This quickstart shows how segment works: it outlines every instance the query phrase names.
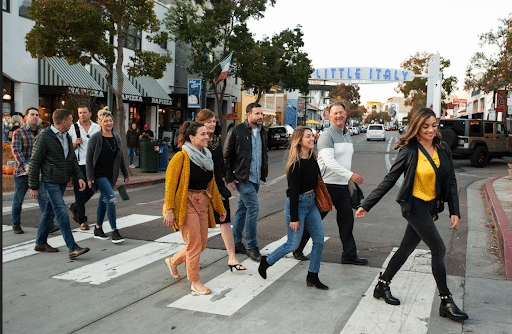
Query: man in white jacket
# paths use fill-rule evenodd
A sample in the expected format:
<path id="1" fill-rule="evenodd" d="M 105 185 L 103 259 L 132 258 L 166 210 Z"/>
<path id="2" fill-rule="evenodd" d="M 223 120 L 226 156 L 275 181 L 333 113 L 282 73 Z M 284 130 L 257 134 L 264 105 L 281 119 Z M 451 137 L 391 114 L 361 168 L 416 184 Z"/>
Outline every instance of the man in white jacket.
<path id="1" fill-rule="evenodd" d="M 347 116 L 344 105 L 340 102 L 333 102 L 328 110 L 331 126 L 323 131 L 319 138 L 317 145 L 318 151 L 318 164 L 322 173 L 322 176 L 330 195 L 337 214 L 337 221 L 340 237 L 343 247 L 341 262 L 343 264 L 365 265 L 369 262 L 366 259 L 358 257 L 355 241 L 353 236 L 354 216 L 348 186 L 348 181 L 351 180 L 358 184 L 363 184 L 363 178 L 359 175 L 351 171 L 352 156 L 354 151 L 351 137 L 349 132 L 345 125 Z M 304 260 L 303 249 L 309 238 L 309 234 L 305 230 L 300 246 L 292 253 L 296 259 Z M 322 219 L 326 216 L 328 212 L 321 213 Z"/>

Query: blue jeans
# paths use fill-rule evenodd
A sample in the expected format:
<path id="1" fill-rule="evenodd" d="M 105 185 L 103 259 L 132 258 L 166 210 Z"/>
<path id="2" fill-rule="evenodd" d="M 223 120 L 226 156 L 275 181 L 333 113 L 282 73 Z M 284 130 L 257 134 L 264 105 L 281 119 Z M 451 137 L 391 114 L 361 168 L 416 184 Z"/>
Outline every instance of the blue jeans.
<path id="1" fill-rule="evenodd" d="M 96 226 L 102 227 L 104 217 L 106 212 L 112 230 L 116 229 L 116 198 L 113 189 L 114 185 L 112 179 L 105 177 L 99 177 L 94 180 L 96 186 L 99 190 L 100 194 L 98 202 L 97 215 L 97 221 Z"/>
<path id="2" fill-rule="evenodd" d="M 290 199 L 287 197 L 285 208 L 285 215 L 287 227 L 287 241 L 267 256 L 267 260 L 268 264 L 272 265 L 285 255 L 295 250 L 298 246 L 301 240 L 304 229 L 305 227 L 311 236 L 313 243 L 309 268 L 309 272 L 315 273 L 319 272 L 324 243 L 324 233 L 322 220 L 316 205 L 314 192 L 304 193 L 299 195 L 299 204 L 298 208 L 299 222 L 299 226 L 296 232 L 289 227 L 291 219 L 290 210 Z"/>
<path id="3" fill-rule="evenodd" d="M 21 176 L 14 176 L 14 195 L 12 207 L 12 216 L 11 220 L 12 226 L 20 226 L 20 216 L 24 199 L 26 194 L 28 190 L 28 175 L 23 175 Z M 45 208 L 48 201 L 48 198 L 42 182 L 40 182 L 40 186 L 38 198 L 38 202 L 41 213 L 43 213 Z"/>
<path id="4" fill-rule="evenodd" d="M 242 242 L 242 233 L 245 227 L 245 234 L 247 246 L 247 249 L 249 249 L 257 247 L 257 242 L 256 238 L 257 230 L 257 219 L 259 211 L 259 204 L 258 197 L 259 185 L 249 181 L 245 183 L 234 183 L 239 193 L 239 198 L 237 211 L 234 218 L 233 225 L 234 242 L 237 244 Z"/>
<path id="5" fill-rule="evenodd" d="M 58 226 L 59 227 L 65 242 L 70 252 L 79 247 L 74 240 L 71 230 L 67 207 L 63 199 L 63 195 L 66 189 L 66 184 L 43 183 L 45 189 L 49 200 L 47 202 L 37 232 L 36 244 L 41 246 L 47 244 L 47 240 L 50 228 L 54 217 L 56 218 Z M 39 197 L 43 191 L 40 188 L 38 196 Z"/>
<path id="6" fill-rule="evenodd" d="M 134 156 L 136 151 L 136 147 L 128 147 L 127 149 L 130 163 L 128 164 L 132 165 L 133 163 Z"/>

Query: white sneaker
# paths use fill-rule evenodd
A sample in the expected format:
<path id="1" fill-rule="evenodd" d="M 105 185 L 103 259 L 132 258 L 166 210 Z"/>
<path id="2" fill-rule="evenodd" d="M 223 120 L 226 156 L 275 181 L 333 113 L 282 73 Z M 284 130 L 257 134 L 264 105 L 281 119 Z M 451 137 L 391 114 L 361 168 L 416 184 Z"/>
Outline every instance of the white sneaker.
<path id="1" fill-rule="evenodd" d="M 128 166 L 131 168 L 135 168 L 135 166 L 136 165 L 132 164 Z"/>

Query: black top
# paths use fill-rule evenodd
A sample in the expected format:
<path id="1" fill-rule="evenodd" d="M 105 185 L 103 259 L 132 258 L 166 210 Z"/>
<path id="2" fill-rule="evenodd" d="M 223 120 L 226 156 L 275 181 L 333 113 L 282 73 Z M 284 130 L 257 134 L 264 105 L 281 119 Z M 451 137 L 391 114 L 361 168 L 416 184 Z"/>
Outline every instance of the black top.
<path id="1" fill-rule="evenodd" d="M 292 165 L 288 174 L 288 186 L 287 195 L 290 199 L 290 213 L 292 222 L 299 221 L 298 215 L 299 195 L 314 189 L 316 187 L 320 173 L 319 167 L 315 158 L 312 156 L 308 159 L 301 159 Z"/>
<path id="2" fill-rule="evenodd" d="M 105 177 L 112 179 L 113 177 L 113 166 L 119 149 L 115 140 L 114 137 L 107 137 L 103 136 L 102 150 L 96 164 L 94 172 L 94 178 Z M 117 180 L 113 180 L 114 183 Z"/>
<path id="3" fill-rule="evenodd" d="M 190 166 L 189 189 L 196 190 L 206 190 L 209 182 L 212 180 L 213 175 L 212 171 L 205 170 L 195 164 L 191 160 Z"/>

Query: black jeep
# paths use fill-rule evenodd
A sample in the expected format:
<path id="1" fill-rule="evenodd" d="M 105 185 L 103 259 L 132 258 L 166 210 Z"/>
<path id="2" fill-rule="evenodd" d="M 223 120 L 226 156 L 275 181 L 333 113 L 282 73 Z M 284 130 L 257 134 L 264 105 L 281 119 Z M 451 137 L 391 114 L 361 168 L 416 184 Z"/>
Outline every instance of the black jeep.
<path id="1" fill-rule="evenodd" d="M 512 137 L 509 136 L 509 132 L 506 128 L 504 122 L 475 119 L 441 119 L 439 124 L 443 140 L 449 145 L 454 156 L 458 155 L 460 156 L 469 157 L 472 166 L 477 167 L 484 167 L 493 157 L 512 156 L 511 143 Z"/>

